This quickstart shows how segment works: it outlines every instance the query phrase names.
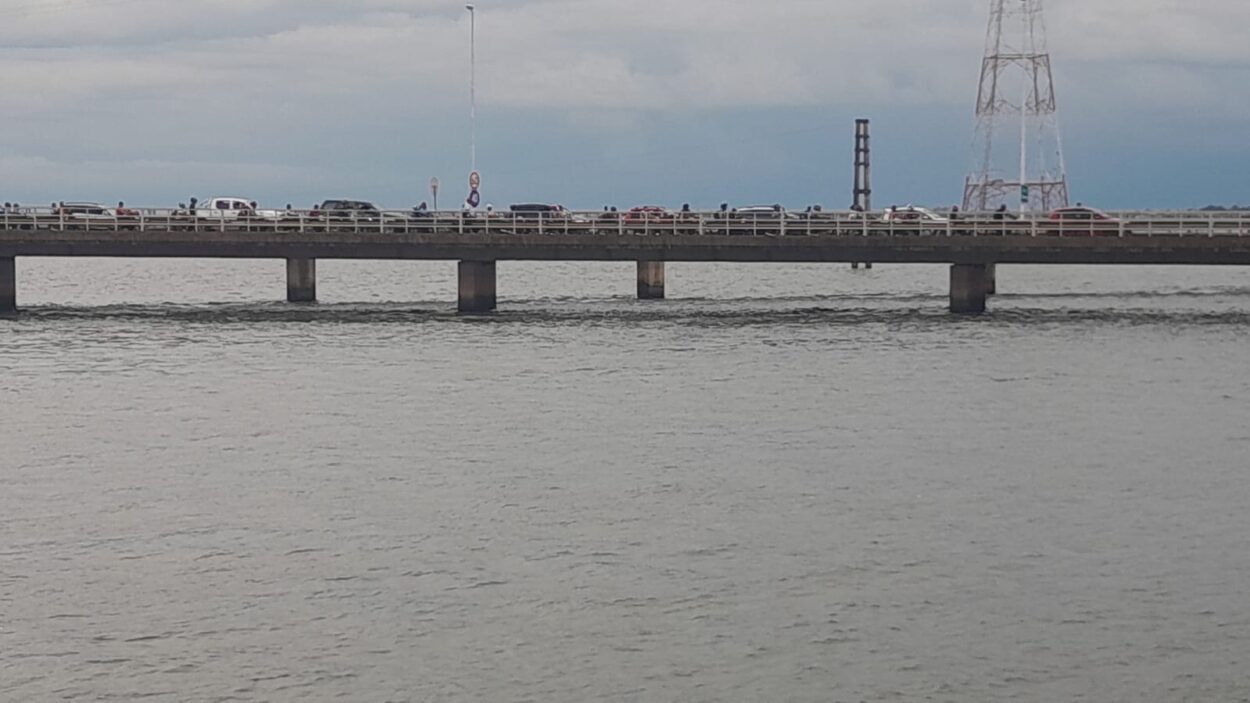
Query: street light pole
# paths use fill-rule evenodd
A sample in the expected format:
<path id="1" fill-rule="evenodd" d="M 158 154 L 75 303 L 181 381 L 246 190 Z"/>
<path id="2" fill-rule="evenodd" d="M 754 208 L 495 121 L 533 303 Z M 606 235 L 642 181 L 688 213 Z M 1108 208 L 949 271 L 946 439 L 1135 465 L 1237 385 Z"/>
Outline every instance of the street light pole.
<path id="1" fill-rule="evenodd" d="M 470 14 L 471 34 L 470 56 L 471 60 L 471 77 L 470 86 L 471 108 L 470 118 L 471 126 L 471 170 L 476 172 L 476 52 L 476 27 L 476 21 L 475 5 L 466 3 L 466 8 Z"/>

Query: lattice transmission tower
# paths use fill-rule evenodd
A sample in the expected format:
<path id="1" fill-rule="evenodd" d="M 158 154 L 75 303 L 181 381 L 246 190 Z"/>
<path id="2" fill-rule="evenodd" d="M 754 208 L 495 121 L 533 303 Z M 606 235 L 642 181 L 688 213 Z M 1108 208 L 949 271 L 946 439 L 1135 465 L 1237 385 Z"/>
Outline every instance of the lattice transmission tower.
<path id="1" fill-rule="evenodd" d="M 1017 203 L 1021 211 L 1045 211 L 1068 205 L 1068 189 L 1050 57 L 1046 47 L 1042 0 L 991 0 L 985 55 L 983 59 L 976 110 L 976 130 L 973 168 L 965 183 L 963 207 L 966 211 L 989 211 L 1004 205 L 1013 210 Z"/>

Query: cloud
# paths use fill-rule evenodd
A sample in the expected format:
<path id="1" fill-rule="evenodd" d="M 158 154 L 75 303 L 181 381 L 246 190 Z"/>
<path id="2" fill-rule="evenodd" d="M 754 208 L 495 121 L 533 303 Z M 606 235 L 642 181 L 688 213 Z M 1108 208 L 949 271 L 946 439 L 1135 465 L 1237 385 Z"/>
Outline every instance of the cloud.
<path id="1" fill-rule="evenodd" d="M 7 96 L 0 103 L 0 152 L 11 158 L 41 159 L 41 172 L 66 174 L 85 164 L 151 165 L 268 164 L 275 179 L 306 168 L 324 176 L 339 162 L 345 180 L 366 186 L 402 172 L 415 154 L 423 161 L 414 168 L 440 172 L 466 151 L 468 16 L 459 0 L 375 0 L 20 0 L 0 12 L 0 61 Z M 684 0 L 486 0 L 478 3 L 479 87 L 484 139 L 497 156 L 522 153 L 534 139 L 518 131 L 529 117 L 608 141 L 648 134 L 663 149 L 662 125 L 694 116 L 743 124 L 742 111 L 769 111 L 786 115 L 855 112 L 907 115 L 913 125 L 909 149 L 920 145 L 935 116 L 962 115 L 965 122 L 938 131 L 971 133 L 971 111 L 985 30 L 986 0 Z M 1065 121 L 1092 132 L 1117 130 L 1117 122 L 1147 114 L 1181 117 L 1193 113 L 1236 132 L 1249 100 L 1240 89 L 1250 71 L 1250 46 L 1241 37 L 1250 9 L 1242 0 L 1100 0 L 1051 0 L 1047 18 Z M 1156 120 L 1154 139 L 1184 139 L 1164 120 Z M 1 188 L 27 188 L 8 170 Z M 603 158 L 620 144 L 593 151 L 581 159 Z"/>

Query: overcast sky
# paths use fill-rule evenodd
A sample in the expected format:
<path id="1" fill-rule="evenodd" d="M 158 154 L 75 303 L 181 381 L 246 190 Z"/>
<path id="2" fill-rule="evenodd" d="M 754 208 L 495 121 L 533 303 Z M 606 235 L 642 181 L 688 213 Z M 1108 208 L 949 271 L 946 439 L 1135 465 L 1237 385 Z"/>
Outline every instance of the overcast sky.
<path id="1" fill-rule="evenodd" d="M 850 202 L 853 119 L 873 118 L 876 203 L 955 204 L 971 160 L 974 103 L 989 0 L 482 0 L 478 4 L 479 160 L 485 200 L 500 206 L 523 200 L 557 201 L 573 207 L 781 202 L 846 207 Z M 463 199 L 469 163 L 469 26 L 463 2 L 419 0 L 0 0 L 0 199 L 32 204 L 77 198 L 161 206 L 196 196 L 239 194 L 274 205 L 308 206 L 327 197 L 360 197 L 398 208 L 427 199 L 430 177 L 442 179 L 444 207 Z M 1250 201 L 1250 64 L 1250 4 L 1243 0 L 1048 0 L 1047 21 L 1073 198 L 1109 207 L 1175 207 Z"/>

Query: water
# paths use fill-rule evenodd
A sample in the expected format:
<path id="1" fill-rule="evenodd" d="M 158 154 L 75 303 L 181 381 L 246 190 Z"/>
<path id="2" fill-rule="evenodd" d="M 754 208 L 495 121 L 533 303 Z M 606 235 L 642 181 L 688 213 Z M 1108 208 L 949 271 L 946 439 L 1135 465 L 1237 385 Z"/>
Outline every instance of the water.
<path id="1" fill-rule="evenodd" d="M 484 318 L 455 316 L 453 264 L 321 262 L 319 307 L 286 306 L 281 262 L 19 260 L 21 318 L 0 324 L 0 700 L 14 700 L 725 701 L 1250 701 L 1249 552 L 1250 270 L 1003 267 L 990 316 L 960 319 L 944 314 L 945 269 L 896 265 L 858 273 L 839 266 L 669 265 L 669 302 L 635 302 L 631 265 L 500 265 L 501 313 Z"/>

